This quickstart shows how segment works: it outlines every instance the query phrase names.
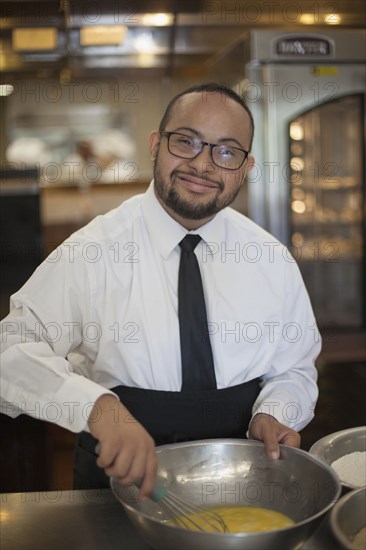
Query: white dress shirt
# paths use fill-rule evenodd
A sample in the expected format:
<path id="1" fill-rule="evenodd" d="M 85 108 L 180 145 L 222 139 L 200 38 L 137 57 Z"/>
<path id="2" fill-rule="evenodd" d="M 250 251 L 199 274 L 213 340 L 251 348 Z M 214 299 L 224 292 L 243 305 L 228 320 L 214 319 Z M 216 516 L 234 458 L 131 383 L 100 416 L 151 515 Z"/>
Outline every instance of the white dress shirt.
<path id="1" fill-rule="evenodd" d="M 1 391 L 2 412 L 14 417 L 22 412 L 50 421 L 76 432 L 86 429 L 88 417 L 96 400 L 117 385 L 160 390 L 179 391 L 181 387 L 181 365 L 179 331 L 177 312 L 177 287 L 180 252 L 179 243 L 188 231 L 166 213 L 156 198 L 152 182 L 146 194 L 133 197 L 105 215 L 99 216 L 71 236 L 41 264 L 21 289 L 11 297 L 11 312 L 2 322 Z M 312 419 L 317 396 L 315 360 L 320 350 L 320 339 L 311 307 L 298 267 L 285 247 L 269 234 L 247 218 L 230 208 L 226 208 L 196 232 L 203 238 L 195 249 L 201 271 L 206 303 L 209 330 L 218 388 L 227 388 L 261 376 L 262 388 L 252 412 L 267 412 L 298 431 Z"/>

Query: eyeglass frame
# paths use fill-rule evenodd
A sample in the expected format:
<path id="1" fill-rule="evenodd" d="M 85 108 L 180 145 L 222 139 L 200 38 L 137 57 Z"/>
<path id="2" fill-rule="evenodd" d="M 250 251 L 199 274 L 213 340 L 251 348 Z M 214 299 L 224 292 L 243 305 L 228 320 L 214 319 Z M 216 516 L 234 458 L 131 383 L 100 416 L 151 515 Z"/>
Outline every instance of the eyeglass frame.
<path id="1" fill-rule="evenodd" d="M 219 146 L 224 144 L 217 143 L 211 144 L 213 143 L 206 142 L 197 138 L 191 138 L 197 140 L 201 145 L 201 149 L 195 156 L 191 157 L 185 157 L 178 155 L 174 153 L 170 150 L 170 138 L 172 134 L 180 135 L 184 137 L 190 138 L 191 136 L 186 135 L 179 132 L 171 131 L 159 131 L 161 136 L 167 137 L 167 144 L 169 153 L 178 158 L 184 158 L 182 159 L 192 160 L 198 157 L 202 152 L 205 146 L 208 146 L 210 149 L 210 154 L 213 164 L 219 168 L 226 170 L 232 171 L 237 170 L 242 167 L 244 163 L 248 158 L 250 152 L 240 148 L 230 145 L 231 148 L 235 149 L 244 153 L 245 154 L 244 158 L 242 162 L 238 167 L 234 168 L 227 168 L 223 166 L 219 166 L 214 160 L 213 156 L 212 151 L 215 146 Z"/>

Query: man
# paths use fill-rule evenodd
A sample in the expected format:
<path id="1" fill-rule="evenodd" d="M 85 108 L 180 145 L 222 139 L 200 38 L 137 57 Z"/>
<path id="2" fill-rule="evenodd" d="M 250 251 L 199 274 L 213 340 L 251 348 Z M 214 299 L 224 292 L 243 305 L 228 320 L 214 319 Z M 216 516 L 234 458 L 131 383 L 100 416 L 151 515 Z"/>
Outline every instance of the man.
<path id="1" fill-rule="evenodd" d="M 12 297 L 12 311 L 3 323 L 2 392 L 5 412 L 12 415 L 39 410 L 40 417 L 80 433 L 76 455 L 75 487 L 81 488 L 107 485 L 107 476 L 116 476 L 123 485 L 142 478 L 141 499 L 151 493 L 156 473 L 155 444 L 214 437 L 249 437 L 263 441 L 270 457 L 279 457 L 279 443 L 299 447 L 299 430 L 311 420 L 317 396 L 315 360 L 320 350 L 313 313 L 296 264 L 278 241 L 245 217 L 227 207 L 233 201 L 254 161 L 249 154 L 253 133 L 253 119 L 243 101 L 231 90 L 212 83 L 188 89 L 170 102 L 158 131 L 152 132 L 149 141 L 155 177 L 145 195 L 134 197 L 106 215 L 97 218 L 75 234 L 40 266 L 23 288 Z M 184 251 L 182 241 L 193 240 L 196 246 L 188 261 L 198 262 L 206 303 L 206 332 L 192 331 L 196 342 L 186 344 L 181 312 L 190 298 L 188 282 L 184 299 L 180 293 L 184 285 L 180 280 Z M 185 382 L 187 376 L 199 374 L 208 355 L 213 359 L 208 386 Z M 186 373 L 198 355 L 199 359 L 192 373 Z M 93 451 L 99 441 L 99 458 Z"/>

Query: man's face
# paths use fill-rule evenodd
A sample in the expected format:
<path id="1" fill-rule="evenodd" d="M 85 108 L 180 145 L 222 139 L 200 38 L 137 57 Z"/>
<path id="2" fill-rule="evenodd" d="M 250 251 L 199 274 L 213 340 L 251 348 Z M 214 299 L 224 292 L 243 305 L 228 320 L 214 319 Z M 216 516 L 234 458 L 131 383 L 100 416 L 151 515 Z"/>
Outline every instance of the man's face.
<path id="1" fill-rule="evenodd" d="M 209 147 L 205 146 L 203 150 L 195 159 L 185 159 L 174 156 L 168 150 L 168 138 L 154 131 L 149 138 L 154 168 L 155 192 L 162 205 L 172 217 L 188 229 L 195 229 L 208 221 L 219 211 L 230 204 L 236 197 L 244 180 L 247 170 L 253 159 L 247 159 L 238 170 L 227 170 L 216 166 L 212 160 Z M 168 132 L 178 132 L 213 144 L 222 143 L 249 151 L 251 132 L 249 116 L 241 106 L 223 94 L 192 93 L 181 97 L 176 104 L 165 129 Z"/>

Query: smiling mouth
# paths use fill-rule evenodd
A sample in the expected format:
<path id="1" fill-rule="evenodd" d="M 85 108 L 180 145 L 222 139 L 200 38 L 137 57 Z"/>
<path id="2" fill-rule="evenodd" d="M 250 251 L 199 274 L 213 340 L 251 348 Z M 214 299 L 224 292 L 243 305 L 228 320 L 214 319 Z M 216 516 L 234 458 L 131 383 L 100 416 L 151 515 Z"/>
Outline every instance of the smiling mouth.
<path id="1" fill-rule="evenodd" d="M 192 191 L 200 193 L 206 192 L 212 190 L 221 190 L 220 184 L 216 182 L 213 182 L 187 174 L 179 173 L 175 175 L 176 180 L 180 180 L 185 187 Z"/>

